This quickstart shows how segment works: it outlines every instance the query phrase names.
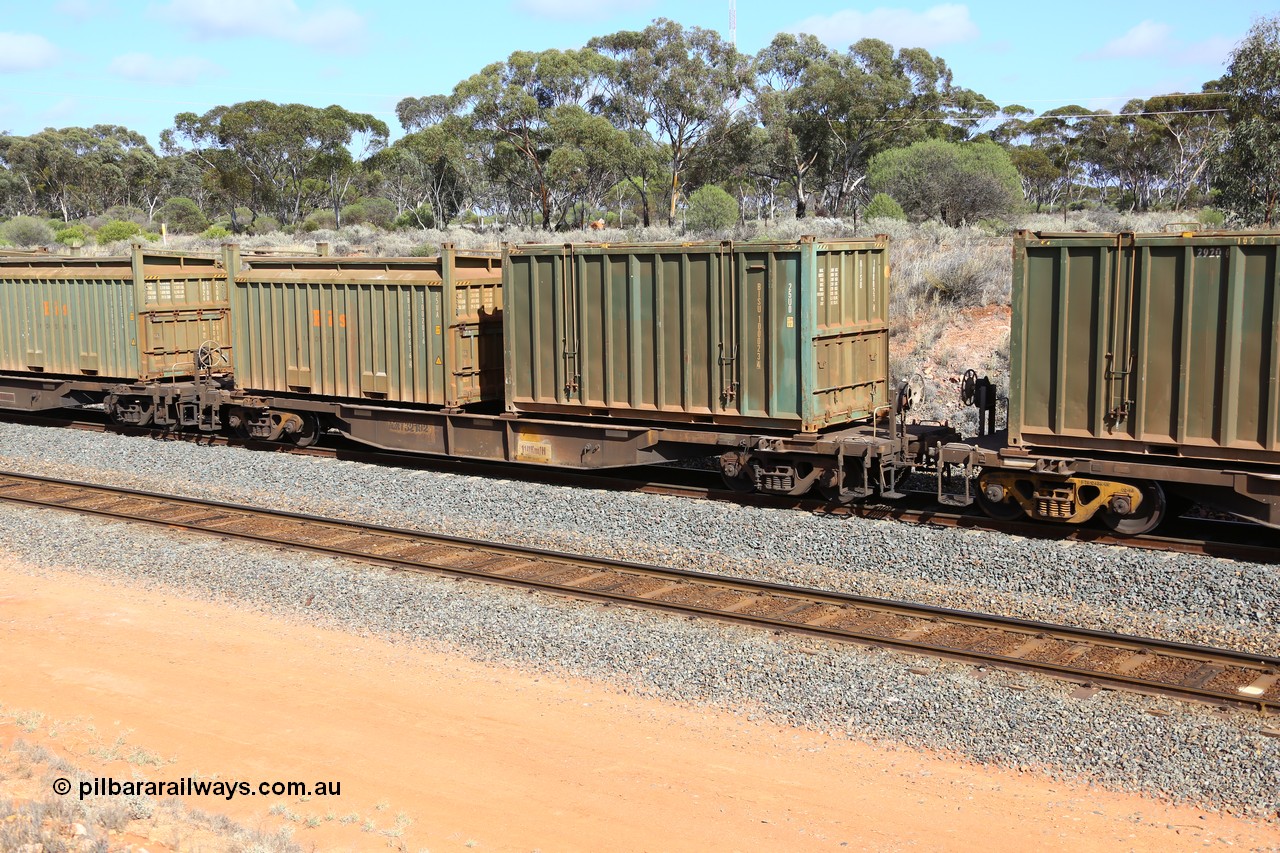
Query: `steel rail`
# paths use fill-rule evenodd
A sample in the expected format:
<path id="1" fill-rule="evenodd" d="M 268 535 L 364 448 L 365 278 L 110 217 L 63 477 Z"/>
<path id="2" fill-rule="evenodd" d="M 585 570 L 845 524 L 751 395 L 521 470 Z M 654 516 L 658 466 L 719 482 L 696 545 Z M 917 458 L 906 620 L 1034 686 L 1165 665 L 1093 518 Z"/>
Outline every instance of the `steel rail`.
<path id="1" fill-rule="evenodd" d="M 1034 522 L 1028 519 L 1006 520 L 990 518 L 975 509 L 967 512 L 902 504 L 890 505 L 871 502 L 840 505 L 817 499 L 742 492 L 692 483 L 660 482 L 659 477 L 691 479 L 694 474 L 671 475 L 677 469 L 650 467 L 639 478 L 633 469 L 624 469 L 613 474 L 399 453 L 378 450 L 311 446 L 307 448 L 214 435 L 184 433 L 112 424 L 101 420 L 46 418 L 27 413 L 0 412 L 0 421 L 45 425 L 51 422 L 67 428 L 222 446 L 233 446 L 268 452 L 286 453 L 416 469 L 445 471 L 472 476 L 501 476 L 508 479 L 601 489 L 625 488 L 642 493 L 723 501 L 745 506 L 798 510 L 841 517 L 889 519 L 906 523 L 991 531 L 1028 538 L 1080 542 L 1206 556 L 1280 565 L 1280 536 L 1255 523 L 1201 519 L 1181 519 L 1199 536 L 1147 534 L 1123 537 L 1099 527 Z M 718 481 L 718 476 L 708 472 L 706 479 Z"/>
<path id="2" fill-rule="evenodd" d="M 251 541 L 408 570 L 495 582 L 580 598 L 676 612 L 819 637 L 1011 669 L 1029 670 L 1093 686 L 1100 685 L 1212 703 L 1242 705 L 1268 713 L 1280 711 L 1280 657 L 1267 656 L 815 589 L 476 540 L 303 514 L 20 474 L 0 473 L 0 500 Z"/>

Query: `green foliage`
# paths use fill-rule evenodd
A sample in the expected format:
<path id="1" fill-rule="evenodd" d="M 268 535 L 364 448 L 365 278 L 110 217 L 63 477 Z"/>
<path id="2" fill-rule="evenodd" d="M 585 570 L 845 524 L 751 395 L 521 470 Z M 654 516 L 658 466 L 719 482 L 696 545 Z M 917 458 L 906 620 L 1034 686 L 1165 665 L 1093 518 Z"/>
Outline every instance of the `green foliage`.
<path id="1" fill-rule="evenodd" d="M 0 232 L 10 244 L 22 247 L 31 247 L 48 244 L 54 241 L 54 233 L 46 221 L 38 217 L 28 216 L 17 216 L 0 226 Z"/>
<path id="2" fill-rule="evenodd" d="M 207 166 L 205 187 L 223 203 L 273 211 L 280 221 L 295 223 L 302 212 L 304 199 L 320 190 L 333 206 L 339 206 L 361 169 L 361 161 L 384 147 L 389 133 L 386 124 L 370 114 L 352 113 L 336 105 L 324 108 L 259 100 L 212 108 L 201 116 L 188 111 L 175 116 L 175 126 L 161 134 L 166 151 L 188 151 Z"/>
<path id="3" fill-rule="evenodd" d="M 114 205 L 104 210 L 102 216 L 106 219 L 132 222 L 144 227 L 148 221 L 146 213 L 138 207 L 130 205 Z"/>
<path id="4" fill-rule="evenodd" d="M 249 232 L 257 235 L 274 233 L 281 230 L 281 226 L 279 220 L 272 216 L 260 213 L 252 223 Z"/>
<path id="5" fill-rule="evenodd" d="M 163 170 L 160 160 L 141 134 L 116 125 L 96 125 L 90 128 L 72 127 L 59 129 L 49 128 L 27 137 L 0 134 L 0 160 L 17 180 L 5 183 L 5 188 L 24 202 L 24 207 L 58 214 L 64 222 L 92 215 L 129 198 L 154 190 Z"/>
<path id="6" fill-rule="evenodd" d="M 901 205 L 890 196 L 884 193 L 877 193 L 872 198 L 863 211 L 863 218 L 868 220 L 873 219 L 882 219 L 907 220 L 906 214 Z"/>
<path id="7" fill-rule="evenodd" d="M 89 241 L 89 233 L 83 224 L 72 224 L 57 230 L 54 234 L 54 241 L 60 244 L 68 246 L 75 245 L 83 245 Z"/>
<path id="8" fill-rule="evenodd" d="M 738 222 L 740 215 L 740 206 L 737 200 L 726 191 L 718 186 L 710 185 L 696 190 L 689 196 L 686 217 L 687 226 L 694 230 L 722 230 L 733 226 Z"/>
<path id="9" fill-rule="evenodd" d="M 659 17 L 642 31 L 624 31 L 593 39 L 587 44 L 615 61 L 608 69 L 609 92 L 607 109 L 624 130 L 653 126 L 658 143 L 666 149 L 666 168 L 674 186 L 699 151 L 714 144 L 730 118 L 729 104 L 750 85 L 751 71 L 749 61 L 715 31 L 696 27 L 686 28 L 674 21 Z M 668 224 L 674 224 L 676 196 L 671 192 Z"/>
<path id="10" fill-rule="evenodd" d="M 106 244 L 129 239 L 141 233 L 141 228 L 136 222 L 121 220 L 110 220 L 97 230 L 97 238 L 100 243 Z"/>
<path id="11" fill-rule="evenodd" d="M 196 234 L 205 230 L 209 225 L 208 219 L 192 199 L 180 196 L 171 198 L 162 205 L 157 212 L 156 219 L 161 222 L 165 223 L 168 230 L 176 234 Z"/>
<path id="12" fill-rule="evenodd" d="M 413 247 L 409 253 L 409 257 L 432 257 L 438 255 L 440 250 L 438 246 L 433 244 L 426 243 Z"/>
<path id="13" fill-rule="evenodd" d="M 1197 213 L 1196 220 L 1201 224 L 1212 229 L 1219 229 L 1223 227 L 1225 223 L 1225 215 L 1222 211 L 1212 208 L 1203 208 Z"/>
<path id="14" fill-rule="evenodd" d="M 385 198 L 371 197 L 346 206 L 341 209 L 341 220 L 344 225 L 355 224 L 366 224 L 385 229 L 390 228 L 396 217 L 395 204 Z"/>
<path id="15" fill-rule="evenodd" d="M 321 230 L 333 230 L 337 228 L 337 220 L 335 215 L 332 210 L 324 209 L 316 210 L 309 214 L 303 222 L 302 227 L 304 231 L 309 233 Z"/>
<path id="16" fill-rule="evenodd" d="M 1015 210 L 1022 201 L 1020 178 L 1006 151 L 992 142 L 954 143 L 938 140 L 926 140 L 901 149 L 894 149 L 877 154 L 869 163 L 868 182 L 875 191 L 887 193 L 899 202 L 907 213 L 919 219 L 937 219 L 952 226 Z"/>
<path id="17" fill-rule="evenodd" d="M 206 239 L 223 240 L 232 236 L 232 232 L 223 226 L 217 225 L 212 225 L 203 232 L 200 236 Z"/>
<path id="18" fill-rule="evenodd" d="M 424 203 L 416 208 L 408 210 L 396 217 L 393 224 L 396 229 L 413 229 L 418 228 L 425 229 L 435 227 L 434 213 L 429 203 Z"/>
<path id="19" fill-rule="evenodd" d="M 1227 137 L 1216 161 L 1216 185 L 1221 205 L 1241 223 L 1274 225 L 1280 212 L 1280 16 L 1256 20 L 1245 38 L 1232 53 L 1227 74 L 1211 87 L 1232 94 Z"/>
<path id="20" fill-rule="evenodd" d="M 760 162 L 752 165 L 793 189 L 798 219 L 805 216 L 809 195 L 825 190 L 825 206 L 836 211 L 847 209 L 852 201 L 851 192 L 874 155 L 891 147 L 905 145 L 946 132 L 944 120 L 953 117 L 970 120 L 996 114 L 998 105 L 972 91 L 954 85 L 947 63 L 922 48 L 895 49 L 884 41 L 870 38 L 860 40 L 843 53 L 831 50 L 816 36 L 781 33 L 755 57 L 755 116 L 761 125 Z"/>

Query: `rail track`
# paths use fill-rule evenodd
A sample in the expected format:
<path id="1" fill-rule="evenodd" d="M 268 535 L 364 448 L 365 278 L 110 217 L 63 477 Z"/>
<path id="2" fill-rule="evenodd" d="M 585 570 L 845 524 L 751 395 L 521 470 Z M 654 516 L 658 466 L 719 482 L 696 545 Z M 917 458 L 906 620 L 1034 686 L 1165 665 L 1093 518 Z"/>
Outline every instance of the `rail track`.
<path id="1" fill-rule="evenodd" d="M 202 500 L 18 474 L 0 473 L 0 500 L 130 522 L 139 522 L 346 558 L 407 571 L 434 573 L 511 585 L 573 597 L 719 619 L 785 632 L 890 648 L 996 667 L 1035 671 L 1092 687 L 1105 686 L 1205 702 L 1246 706 L 1268 713 L 1280 712 L 1280 658 L 1196 646 L 778 584 L 534 549 Z"/>
<path id="2" fill-rule="evenodd" d="M 872 502 L 837 506 L 819 500 L 737 492 L 720 487 L 717 474 L 668 468 L 624 469 L 607 475 L 533 466 L 517 466 L 378 451 L 354 445 L 297 447 L 291 445 L 249 441 L 221 436 L 161 431 L 145 427 L 120 426 L 108 422 L 103 414 L 86 411 L 54 416 L 0 412 L 0 421 L 195 442 L 215 446 L 239 446 L 267 452 L 280 452 L 415 469 L 438 470 L 467 475 L 489 476 L 600 489 L 625 489 L 647 493 L 725 501 L 741 505 L 792 509 L 817 513 L 1000 532 L 1029 538 L 1085 542 L 1162 551 L 1204 555 L 1269 564 L 1280 564 L 1280 532 L 1252 523 L 1201 518 L 1178 518 L 1176 533 L 1164 532 L 1125 537 L 1100 527 L 1050 524 L 992 519 L 975 509 L 968 511 L 942 510 L 926 501 L 903 501 L 890 505 Z"/>

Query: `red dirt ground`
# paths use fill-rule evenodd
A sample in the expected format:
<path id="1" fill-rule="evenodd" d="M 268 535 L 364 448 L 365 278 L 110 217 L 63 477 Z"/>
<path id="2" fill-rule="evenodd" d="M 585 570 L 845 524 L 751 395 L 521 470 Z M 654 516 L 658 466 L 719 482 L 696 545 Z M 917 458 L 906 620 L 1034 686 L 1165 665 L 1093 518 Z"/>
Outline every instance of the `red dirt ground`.
<path id="1" fill-rule="evenodd" d="M 0 696 L 9 724 L 0 728 L 0 747 L 19 737 L 44 744 L 86 770 L 128 779 L 135 768 L 150 779 L 175 780 L 195 773 L 227 780 L 341 781 L 341 797 L 286 801 L 296 821 L 268 814 L 277 797 L 188 797 L 188 804 L 270 832 L 289 824 L 303 849 L 557 850 L 965 850 L 1163 851 L 1229 843 L 1238 848 L 1280 847 L 1280 829 L 1239 819 L 901 749 L 885 749 L 801 730 L 752 723 L 729 713 L 672 705 L 580 680 L 546 677 L 186 598 L 174 592 L 111 584 L 67 572 L 34 573 L 0 560 Z M 171 762 L 160 767 L 95 758 L 123 732 L 127 742 Z M 30 732 L 12 724 L 13 715 L 25 711 L 46 715 Z M 411 821 L 400 838 L 384 835 L 401 812 Z M 147 850 L 172 849 L 156 830 Z M 326 814 L 359 815 L 357 824 L 323 819 Z"/>

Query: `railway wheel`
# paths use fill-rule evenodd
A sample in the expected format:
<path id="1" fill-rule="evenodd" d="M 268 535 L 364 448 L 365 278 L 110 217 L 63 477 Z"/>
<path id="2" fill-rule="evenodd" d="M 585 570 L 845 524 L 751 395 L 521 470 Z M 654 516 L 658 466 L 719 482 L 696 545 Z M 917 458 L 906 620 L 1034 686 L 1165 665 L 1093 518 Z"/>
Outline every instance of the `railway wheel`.
<path id="1" fill-rule="evenodd" d="M 253 438 L 251 432 L 249 422 L 252 416 L 250 411 L 243 408 L 236 407 L 228 410 L 226 414 L 226 423 L 235 437 L 244 441 L 249 441 Z"/>
<path id="2" fill-rule="evenodd" d="M 295 447 L 304 448 L 315 445 L 319 440 L 321 433 L 318 416 L 308 413 L 302 413 L 298 415 L 302 423 L 302 427 L 288 436 Z"/>
<path id="3" fill-rule="evenodd" d="M 1022 506 L 1001 486 L 997 484 L 989 484 L 985 486 L 979 481 L 975 496 L 975 501 L 979 508 L 989 517 L 997 520 L 1010 521 L 1026 517 Z"/>
<path id="4" fill-rule="evenodd" d="M 749 467 L 744 468 L 732 475 L 723 470 L 721 472 L 722 481 L 727 488 L 732 491 L 746 493 L 755 492 L 756 486 Z"/>
<path id="5" fill-rule="evenodd" d="M 1142 500 L 1137 512 L 1121 516 L 1108 507 L 1099 511 L 1098 515 L 1105 526 L 1114 532 L 1122 535 L 1133 536 L 1145 534 L 1157 527 L 1168 516 L 1169 506 L 1164 491 L 1158 482 L 1151 481 L 1136 483 L 1142 491 Z"/>

